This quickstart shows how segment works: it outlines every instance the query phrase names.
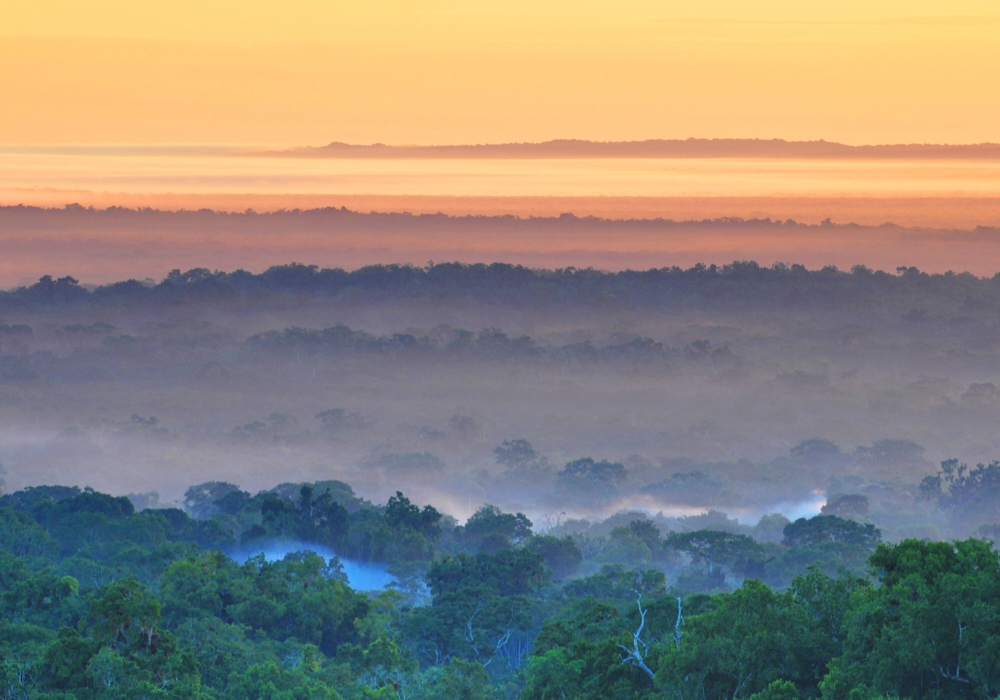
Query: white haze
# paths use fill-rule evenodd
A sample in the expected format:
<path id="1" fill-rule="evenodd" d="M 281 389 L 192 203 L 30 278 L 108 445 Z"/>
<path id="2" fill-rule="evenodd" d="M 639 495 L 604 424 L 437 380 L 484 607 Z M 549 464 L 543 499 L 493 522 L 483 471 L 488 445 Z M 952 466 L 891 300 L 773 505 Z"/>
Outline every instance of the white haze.
<path id="1" fill-rule="evenodd" d="M 332 563 L 339 562 L 350 586 L 362 591 L 383 589 L 397 579 L 388 573 L 384 567 L 376 564 L 355 561 L 340 557 L 334 550 L 317 544 L 298 541 L 275 541 L 261 544 L 244 546 L 226 553 L 233 559 L 241 563 L 245 562 L 251 558 L 263 554 L 266 560 L 270 562 L 282 561 L 289 554 L 310 551 Z"/>

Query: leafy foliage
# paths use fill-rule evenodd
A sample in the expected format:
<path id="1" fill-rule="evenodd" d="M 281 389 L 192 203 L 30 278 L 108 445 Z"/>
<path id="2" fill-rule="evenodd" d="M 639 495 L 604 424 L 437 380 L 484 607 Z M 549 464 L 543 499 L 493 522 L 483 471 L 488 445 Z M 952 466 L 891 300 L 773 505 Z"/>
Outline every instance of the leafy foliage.
<path id="1" fill-rule="evenodd" d="M 809 519 L 801 518 L 785 526 L 783 543 L 788 546 L 806 546 L 815 545 L 825 542 L 840 542 L 872 549 L 881 541 L 881 532 L 871 524 L 861 524 L 832 515 L 820 515 Z"/>
<path id="2" fill-rule="evenodd" d="M 1000 557 L 988 541 L 878 543 L 878 530 L 831 514 L 784 524 L 784 544 L 758 542 L 743 533 L 704 529 L 665 533 L 653 520 L 622 513 L 602 535 L 533 535 L 527 518 L 486 505 L 458 529 L 432 506 L 418 506 L 398 492 L 382 508 L 360 500 L 342 483 L 285 484 L 253 496 L 230 484 L 210 484 L 190 490 L 188 507 L 207 518 L 196 520 L 180 509 L 149 509 L 136 513 L 128 500 L 73 488 L 39 487 L 2 497 L 0 518 L 0 699 L 295 700 L 565 698 L 681 698 L 768 700 L 904 697 L 922 700 L 993 698 L 1000 682 Z M 425 579 L 430 599 L 421 605 L 404 586 L 369 596 L 350 589 L 337 562 L 303 550 L 273 562 L 259 556 L 240 562 L 222 552 L 259 531 L 269 537 L 290 537 L 387 558 L 403 580 Z M 494 552 L 482 545 L 493 535 L 504 541 Z M 712 514 L 689 522 L 727 522 Z M 624 560 L 594 569 L 611 554 Z M 848 574 L 862 569 L 867 560 L 870 576 Z"/>
<path id="3" fill-rule="evenodd" d="M 532 522 L 522 513 L 513 514 L 504 513 L 496 506 L 488 504 L 478 509 L 468 520 L 465 526 L 456 529 L 455 536 L 474 550 L 494 553 L 502 549 L 511 549 L 525 543 L 532 535 Z"/>

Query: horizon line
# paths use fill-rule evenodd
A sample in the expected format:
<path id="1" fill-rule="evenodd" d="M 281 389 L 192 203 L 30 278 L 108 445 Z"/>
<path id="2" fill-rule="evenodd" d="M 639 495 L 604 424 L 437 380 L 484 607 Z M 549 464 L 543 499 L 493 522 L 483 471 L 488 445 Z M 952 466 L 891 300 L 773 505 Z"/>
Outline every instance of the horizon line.
<path id="1" fill-rule="evenodd" d="M 516 142 L 424 145 L 414 144 L 356 144 L 334 141 L 322 146 L 306 146 L 282 150 L 260 150 L 250 154 L 300 157 L 359 158 L 477 158 L 713 158 L 846 158 L 890 159 L 896 158 L 965 159 L 1000 159 L 1000 143 L 990 142 L 959 144 L 937 143 L 911 143 L 851 145 L 823 139 L 799 140 L 748 138 L 702 138 L 691 137 L 684 139 L 655 139 L 616 141 L 598 141 L 583 139 L 554 139 L 536 142 Z"/>
<path id="2" fill-rule="evenodd" d="M 305 208 L 283 208 L 257 211 L 252 206 L 240 211 L 205 207 L 196 209 L 164 209 L 147 206 L 132 207 L 112 204 L 102 207 L 71 202 L 60 206 L 50 206 L 20 203 L 16 204 L 0 204 L 0 214 L 20 211 L 50 214 L 71 214 L 76 213 L 125 215 L 191 215 L 235 217 L 248 216 L 273 217 L 295 215 L 343 215 L 361 217 L 398 217 L 404 219 L 442 219 L 454 221 L 474 221 L 534 223 L 562 223 L 575 222 L 595 224 L 685 226 L 747 226 L 792 227 L 832 229 L 899 229 L 915 231 L 934 231 L 960 233 L 978 233 L 1000 230 L 998 226 L 981 225 L 965 228 L 905 225 L 889 221 L 873 224 L 834 221 L 829 217 L 817 222 L 800 221 L 790 218 L 723 216 L 697 219 L 693 218 L 677 219 L 660 216 L 617 218 L 590 214 L 580 215 L 570 211 L 547 215 L 495 214 L 454 214 L 442 212 L 413 212 L 406 210 L 363 210 L 334 205 Z"/>
<path id="3" fill-rule="evenodd" d="M 644 158 L 761 158 L 961 159 L 1000 159 L 1000 141 L 985 141 L 973 143 L 945 143 L 927 142 L 851 144 L 823 139 L 790 140 L 781 138 L 689 137 L 685 138 L 654 138 L 634 140 L 596 140 L 576 138 L 557 138 L 538 141 L 506 141 L 450 144 L 356 143 L 335 140 L 322 145 L 297 145 L 274 143 L 194 142 L 161 143 L 149 142 L 0 143 L 0 153 L 108 153 L 144 155 L 177 153 L 209 155 L 393 159 L 398 158 L 506 158 L 510 159 L 581 158 L 609 159 Z"/>

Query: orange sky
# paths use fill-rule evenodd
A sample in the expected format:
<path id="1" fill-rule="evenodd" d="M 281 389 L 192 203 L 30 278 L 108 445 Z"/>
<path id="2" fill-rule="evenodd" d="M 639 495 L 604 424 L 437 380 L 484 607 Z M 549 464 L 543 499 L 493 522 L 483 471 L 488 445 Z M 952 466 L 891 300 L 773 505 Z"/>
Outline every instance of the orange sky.
<path id="1" fill-rule="evenodd" d="M 329 141 L 407 143 L 530 141 L 568 137 L 610 140 L 699 136 L 823 138 L 851 143 L 1000 141 L 1000 8 L 994 1 L 848 0 L 834 2 L 703 0 L 697 3 L 656 0 L 363 0 L 143 0 L 0 0 L 0 143 L 232 143 L 321 144 Z"/>

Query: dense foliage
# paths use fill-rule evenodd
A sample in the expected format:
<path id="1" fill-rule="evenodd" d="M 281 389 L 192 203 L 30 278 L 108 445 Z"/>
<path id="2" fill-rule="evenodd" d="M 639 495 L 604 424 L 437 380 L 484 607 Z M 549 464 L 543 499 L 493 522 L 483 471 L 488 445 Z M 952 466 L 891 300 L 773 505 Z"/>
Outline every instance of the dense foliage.
<path id="1" fill-rule="evenodd" d="M 995 698 L 1000 687 L 1000 557 L 986 540 L 884 543 L 871 525 L 829 514 L 784 523 L 781 544 L 725 530 L 699 529 L 663 533 L 653 521 L 638 518 L 612 527 L 607 536 L 534 535 L 529 518 L 485 505 L 462 527 L 429 505 L 420 507 L 398 492 L 382 507 L 358 498 L 345 483 L 284 484 L 253 496 L 226 482 L 212 482 L 189 488 L 182 509 L 136 509 L 131 500 L 74 487 L 36 486 L 0 498 L 0 699 L 186 698 L 232 700 L 371 698 L 485 699 L 626 698 L 728 699 Z M 313 549 L 389 566 L 397 581 L 382 592 L 352 590 L 338 556 L 321 557 Z M 522 445 L 506 445 L 512 460 L 533 461 Z M 945 464 L 959 494 L 967 471 Z M 281 558 L 255 554 L 284 542 Z M 721 519 L 706 513 L 691 524 Z"/>

